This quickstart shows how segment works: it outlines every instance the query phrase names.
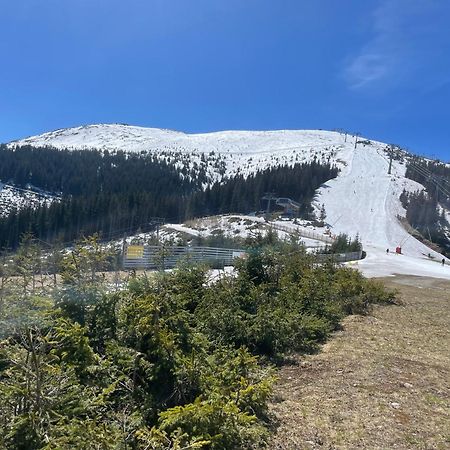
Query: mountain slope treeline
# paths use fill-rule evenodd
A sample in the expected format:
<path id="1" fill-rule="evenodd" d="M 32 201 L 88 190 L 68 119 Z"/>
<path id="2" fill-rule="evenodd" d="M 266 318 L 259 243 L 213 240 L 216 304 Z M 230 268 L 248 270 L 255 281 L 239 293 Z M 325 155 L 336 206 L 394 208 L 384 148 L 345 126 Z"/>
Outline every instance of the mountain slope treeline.
<path id="1" fill-rule="evenodd" d="M 325 182 L 337 176 L 338 169 L 328 164 L 321 164 L 314 161 L 307 164 L 297 164 L 290 168 L 284 167 L 277 167 L 268 169 L 245 178 L 240 175 L 224 183 L 216 183 L 205 190 L 190 197 L 186 207 L 186 217 L 194 217 L 227 213 L 231 212 L 244 213 L 261 208 L 261 199 L 265 193 L 273 193 L 278 197 L 288 197 L 302 204 L 301 213 L 306 214 L 310 212 L 310 204 L 317 188 Z"/>
<path id="2" fill-rule="evenodd" d="M 153 217 L 164 217 L 167 221 L 180 222 L 190 218 L 219 213 L 240 212 L 244 213 L 260 209 L 261 196 L 266 192 L 273 191 L 279 196 L 285 196 L 302 203 L 302 213 L 308 213 L 315 190 L 326 181 L 337 176 L 338 170 L 329 164 L 321 164 L 315 161 L 287 167 L 266 169 L 248 177 L 238 176 L 202 189 L 205 179 L 198 170 L 194 178 L 187 170 L 165 162 L 148 153 L 101 152 L 97 150 L 68 151 L 46 148 L 23 147 L 12 149 L 2 146 L 0 150 L 0 180 L 24 187 L 30 184 L 45 190 L 62 193 L 61 200 L 38 208 L 26 208 L 12 213 L 0 220 L 0 247 L 16 248 L 22 234 L 30 232 L 36 237 L 48 241 L 70 242 L 78 238 L 99 232 L 106 238 L 146 229 Z"/>
<path id="3" fill-rule="evenodd" d="M 28 146 L 9 148 L 5 145 L 0 145 L 0 180 L 13 183 L 21 188 L 32 185 L 49 192 L 61 192 L 66 195 L 88 196 L 95 192 L 114 193 L 146 191 L 161 195 L 165 193 L 188 193 L 200 187 L 203 180 L 200 173 L 195 179 L 188 176 L 186 170 L 177 168 L 147 152 L 137 153 L 127 153 L 122 151 L 76 150 L 71 151 L 45 147 L 39 148 Z"/>

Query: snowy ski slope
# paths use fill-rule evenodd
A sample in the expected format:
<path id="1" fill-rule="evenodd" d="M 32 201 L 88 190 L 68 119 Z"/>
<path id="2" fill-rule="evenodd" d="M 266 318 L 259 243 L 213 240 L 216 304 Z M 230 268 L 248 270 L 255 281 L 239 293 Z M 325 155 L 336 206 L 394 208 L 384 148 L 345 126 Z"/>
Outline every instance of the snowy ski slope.
<path id="1" fill-rule="evenodd" d="M 422 185 L 404 177 L 405 165 L 394 161 L 391 175 L 388 174 L 389 163 L 384 153 L 376 146 L 357 147 L 344 171 L 335 179 L 328 182 L 318 191 L 317 204 L 324 204 L 327 214 L 327 221 L 332 227 L 335 233 L 343 232 L 353 235 L 359 234 L 367 252 L 367 259 L 356 264 L 362 271 L 371 276 L 385 276 L 396 273 L 415 275 L 423 275 L 450 278 L 450 268 L 440 266 L 441 256 L 408 234 L 398 219 L 398 216 L 404 217 L 406 213 L 398 198 L 403 190 L 414 191 L 423 189 Z M 402 249 L 402 255 L 397 255 L 394 250 L 399 245 Z M 428 253 L 434 258 L 430 260 Z"/>
<path id="2" fill-rule="evenodd" d="M 415 239 L 409 239 L 409 235 L 397 219 L 398 215 L 404 216 L 405 212 L 399 201 L 399 197 L 404 188 L 411 191 L 424 189 L 421 185 L 404 177 L 405 166 L 397 162 L 393 163 L 392 175 L 388 175 L 389 162 L 383 152 L 375 146 L 365 146 L 355 150 L 346 168 L 340 176 L 326 183 L 326 187 L 319 188 L 317 203 L 324 204 L 327 214 L 327 222 L 331 224 L 333 229 L 338 232 L 345 232 L 353 236 L 359 234 L 365 245 L 372 245 L 392 249 L 400 245 L 406 252 L 429 253 L 427 249 Z"/>
<path id="3" fill-rule="evenodd" d="M 394 273 L 419 274 L 450 278 L 450 270 L 448 266 L 442 268 L 436 261 L 443 258 L 406 233 L 397 217 L 405 217 L 405 211 L 400 202 L 399 197 L 403 189 L 410 191 L 422 190 L 423 186 L 405 177 L 405 164 L 394 160 L 392 174 L 388 175 L 388 160 L 386 152 L 387 144 L 336 132 L 316 130 L 244 131 L 226 131 L 202 134 L 187 134 L 174 131 L 114 124 L 108 125 L 100 124 L 60 130 L 13 142 L 11 146 L 27 144 L 35 146 L 50 146 L 67 149 L 83 149 L 94 148 L 103 150 L 148 151 L 176 166 L 190 168 L 203 167 L 212 182 L 239 174 L 247 175 L 269 167 L 289 165 L 316 160 L 334 163 L 342 170 L 337 178 L 328 182 L 319 189 L 315 204 L 318 209 L 324 203 L 327 216 L 326 221 L 330 226 L 333 234 L 344 232 L 352 236 L 359 234 L 368 254 L 367 259 L 359 263 L 359 267 L 369 275 L 386 275 Z M 402 246 L 404 255 L 395 255 L 394 251 L 397 246 Z M 428 253 L 435 257 L 434 261 L 427 257 Z"/>

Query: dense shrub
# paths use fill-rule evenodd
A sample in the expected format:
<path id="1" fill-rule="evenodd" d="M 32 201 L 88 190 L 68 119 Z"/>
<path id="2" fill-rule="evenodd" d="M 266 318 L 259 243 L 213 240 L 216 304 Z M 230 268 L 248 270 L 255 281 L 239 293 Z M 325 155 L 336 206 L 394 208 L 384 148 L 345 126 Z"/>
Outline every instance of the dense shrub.
<path id="1" fill-rule="evenodd" d="M 97 285 L 91 270 L 75 270 L 66 263 L 62 291 L 55 293 L 56 307 L 46 310 L 46 320 L 34 326 L 16 327 L 0 345 L 0 444 L 1 448 L 46 449 L 98 448 L 111 449 L 248 449 L 263 446 L 268 433 L 266 425 L 267 405 L 275 372 L 270 364 L 292 351 L 314 351 L 338 325 L 345 314 L 367 313 L 372 303 L 391 303 L 395 296 L 377 283 L 365 280 L 359 273 L 330 263 L 320 264 L 296 246 L 279 249 L 255 250 L 237 265 L 236 275 L 211 282 L 204 267 L 183 266 L 171 273 L 132 279 L 125 289 L 111 293 Z M 96 302 L 84 301 L 95 290 Z M 69 308 L 66 293 L 70 287 L 71 300 Z"/>
<path id="2" fill-rule="evenodd" d="M 286 255 L 286 251 L 278 252 L 270 250 L 252 253 L 237 266 L 237 277 L 224 279 L 218 284 L 208 289 L 196 312 L 196 316 L 200 321 L 203 330 L 212 341 L 235 346 L 245 346 L 255 353 L 269 357 L 277 357 L 289 351 L 312 351 L 337 328 L 342 317 L 349 314 L 367 314 L 372 303 L 393 302 L 395 294 L 385 290 L 382 285 L 365 279 L 359 272 L 346 268 L 339 268 L 332 263 L 318 265 L 313 258 L 300 251 Z"/>

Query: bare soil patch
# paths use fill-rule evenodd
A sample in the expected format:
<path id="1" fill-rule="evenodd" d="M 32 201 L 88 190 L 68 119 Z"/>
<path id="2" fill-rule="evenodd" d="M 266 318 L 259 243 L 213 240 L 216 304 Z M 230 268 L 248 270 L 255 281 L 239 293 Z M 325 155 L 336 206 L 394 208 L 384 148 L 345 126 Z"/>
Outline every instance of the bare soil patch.
<path id="1" fill-rule="evenodd" d="M 273 449 L 386 449 L 450 449 L 450 282 L 425 278 L 400 276 L 384 280 L 389 287 L 397 288 L 404 305 L 376 307 L 370 316 L 351 316 L 345 319 L 342 330 L 336 333 L 317 355 L 296 356 L 291 365 L 282 367 L 271 407 L 276 429 L 268 448 Z"/>

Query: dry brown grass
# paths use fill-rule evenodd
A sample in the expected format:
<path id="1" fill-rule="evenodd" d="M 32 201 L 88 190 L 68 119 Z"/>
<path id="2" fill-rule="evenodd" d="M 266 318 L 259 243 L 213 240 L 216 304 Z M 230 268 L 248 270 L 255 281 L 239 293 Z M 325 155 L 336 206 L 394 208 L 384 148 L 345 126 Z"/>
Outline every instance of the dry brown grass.
<path id="1" fill-rule="evenodd" d="M 404 306 L 376 307 L 371 315 L 366 317 L 350 316 L 344 322 L 342 331 L 337 332 L 318 354 L 296 358 L 296 362 L 281 369 L 271 409 L 277 427 L 269 449 L 450 449 L 450 282 L 410 277 L 398 277 L 384 281 L 390 286 L 399 289 Z"/>

